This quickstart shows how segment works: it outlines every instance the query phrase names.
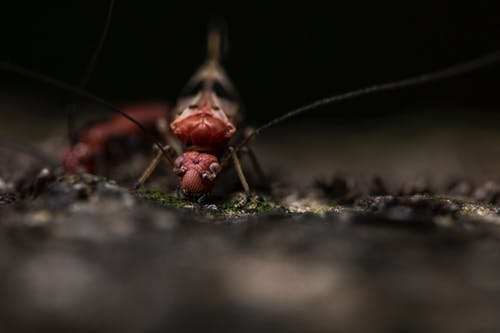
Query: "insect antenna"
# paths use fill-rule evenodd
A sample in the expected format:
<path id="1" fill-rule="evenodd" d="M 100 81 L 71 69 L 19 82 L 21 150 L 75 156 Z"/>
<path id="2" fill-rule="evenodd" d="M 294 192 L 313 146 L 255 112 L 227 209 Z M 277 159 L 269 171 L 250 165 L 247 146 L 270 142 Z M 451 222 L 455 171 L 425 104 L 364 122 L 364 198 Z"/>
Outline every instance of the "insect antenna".
<path id="1" fill-rule="evenodd" d="M 449 78 L 470 72 L 493 64 L 500 61 L 500 51 L 495 51 L 466 62 L 455 65 L 439 70 L 430 72 L 423 74 L 385 83 L 377 84 L 336 95 L 320 99 L 286 113 L 272 120 L 257 128 L 238 145 L 234 149 L 232 153 L 236 153 L 256 136 L 266 129 L 289 119 L 324 106 L 376 93 L 391 91 Z M 230 154 L 224 158 L 221 164 L 223 167 L 227 164 L 232 156 Z"/>
<path id="2" fill-rule="evenodd" d="M 80 83 L 80 89 L 84 89 L 90 79 L 90 77 L 93 72 L 98 58 L 102 50 L 105 41 L 108 35 L 109 29 L 111 25 L 111 20 L 114 7 L 115 0 L 110 0 L 107 14 L 105 24 L 103 28 L 100 39 L 96 47 L 88 64 L 83 77 Z"/>
<path id="3" fill-rule="evenodd" d="M 79 87 L 82 91 L 85 89 L 95 68 L 98 58 L 101 53 L 111 25 L 111 21 L 115 0 L 110 0 L 104 26 L 99 40 L 97 45 L 93 52 L 89 62 L 86 67 L 84 74 L 80 82 Z M 67 113 L 67 120 L 68 136 L 71 147 L 76 144 L 78 140 L 78 136 L 76 126 L 76 105 L 78 101 L 75 98 L 74 104 L 69 107 Z"/>
<path id="4" fill-rule="evenodd" d="M 162 153 L 165 158 L 174 165 L 172 157 L 164 150 L 162 145 L 159 140 L 154 137 L 151 133 L 144 128 L 144 126 L 135 119 L 121 110 L 117 107 L 103 99 L 96 96 L 82 89 L 44 74 L 29 70 L 20 66 L 6 62 L 0 61 L 0 70 L 12 73 L 44 83 L 65 91 L 72 93 L 76 95 L 104 106 L 110 110 L 119 114 L 133 123 L 154 143 Z"/>

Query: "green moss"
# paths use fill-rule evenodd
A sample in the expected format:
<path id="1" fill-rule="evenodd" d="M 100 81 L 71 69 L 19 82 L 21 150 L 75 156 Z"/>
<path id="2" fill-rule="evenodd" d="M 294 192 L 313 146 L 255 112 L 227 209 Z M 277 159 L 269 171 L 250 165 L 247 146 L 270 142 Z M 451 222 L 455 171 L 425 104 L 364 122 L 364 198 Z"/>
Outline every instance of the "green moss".
<path id="1" fill-rule="evenodd" d="M 136 192 L 134 194 L 140 198 L 148 200 L 161 205 L 161 206 L 175 208 L 193 208 L 193 203 L 188 201 L 182 200 L 164 193 L 158 191 L 146 189 L 143 189 Z"/>
<path id="2" fill-rule="evenodd" d="M 230 196 L 226 199 L 215 204 L 201 204 L 177 198 L 164 193 L 147 189 L 135 192 L 135 196 L 153 202 L 165 207 L 181 209 L 190 209 L 195 210 L 197 214 L 205 217 L 217 219 L 224 218 L 236 218 L 246 216 L 264 214 L 275 212 L 280 210 L 287 212 L 281 206 L 270 199 L 256 195 L 252 195 L 247 201 L 244 193 L 237 193 Z"/>
<path id="3" fill-rule="evenodd" d="M 269 198 L 267 198 L 257 195 L 252 195 L 247 201 L 246 195 L 242 193 L 236 193 L 230 197 L 228 201 L 221 203 L 219 206 L 220 213 L 229 217 L 241 215 L 262 214 L 271 213 L 280 210 L 284 210 L 281 206 Z"/>
<path id="4" fill-rule="evenodd" d="M 467 198 L 459 197 L 454 197 L 443 195 L 438 195 L 434 196 L 427 196 L 428 199 L 436 203 L 442 203 L 448 205 L 451 217 L 451 221 L 453 221 L 465 218 L 480 221 L 491 222 L 500 224 L 500 218 L 497 208 L 489 204 L 485 203 L 475 202 L 470 198 L 470 202 Z M 439 220 L 440 224 L 444 225 L 452 223 L 449 221 L 445 221 Z M 443 217 L 441 215 L 438 219 Z"/>

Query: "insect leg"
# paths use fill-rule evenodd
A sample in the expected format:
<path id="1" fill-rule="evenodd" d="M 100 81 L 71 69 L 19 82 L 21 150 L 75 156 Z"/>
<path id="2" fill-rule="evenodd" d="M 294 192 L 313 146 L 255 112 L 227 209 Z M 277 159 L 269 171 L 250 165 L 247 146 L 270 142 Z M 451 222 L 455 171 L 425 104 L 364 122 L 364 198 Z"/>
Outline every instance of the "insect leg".
<path id="1" fill-rule="evenodd" d="M 251 147 L 247 143 L 241 150 L 242 153 L 248 154 L 253 169 L 258 179 L 259 185 L 263 188 L 267 190 L 269 189 L 269 183 L 267 178 L 259 162 L 255 153 Z M 247 127 L 244 132 L 245 139 L 248 137 L 253 135 L 254 129 L 250 127 Z"/>
<path id="2" fill-rule="evenodd" d="M 244 190 L 246 194 L 247 198 L 249 198 L 251 194 L 249 186 L 245 176 L 241 167 L 241 164 L 237 155 L 233 147 L 230 147 L 230 154 L 232 159 L 237 173 Z"/>
<path id="3" fill-rule="evenodd" d="M 135 184 L 133 189 L 138 189 L 144 185 L 144 184 L 149 178 L 157 167 L 161 160 L 164 155 L 162 151 L 158 150 L 155 156 L 149 165 Z M 170 158 L 165 158 L 168 162 L 171 167 L 174 168 L 174 160 L 177 155 L 174 149 L 169 145 L 163 146 L 163 150 L 168 153 Z"/>
<path id="4" fill-rule="evenodd" d="M 241 152 L 247 154 L 249 158 L 256 175 L 258 179 L 259 185 L 264 189 L 269 189 L 269 183 L 267 178 L 258 160 L 254 151 L 248 146 L 242 148 Z"/>

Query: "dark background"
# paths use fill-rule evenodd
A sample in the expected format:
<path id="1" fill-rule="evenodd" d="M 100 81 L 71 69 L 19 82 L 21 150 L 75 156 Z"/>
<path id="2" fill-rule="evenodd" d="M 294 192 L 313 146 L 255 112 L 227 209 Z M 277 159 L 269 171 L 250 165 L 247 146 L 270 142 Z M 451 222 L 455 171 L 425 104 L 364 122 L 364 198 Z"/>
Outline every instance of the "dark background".
<path id="1" fill-rule="evenodd" d="M 244 2 L 234 1 L 221 2 L 169 1 L 146 2 L 117 0 L 115 5 L 110 32 L 88 86 L 89 91 L 115 102 L 155 99 L 174 101 L 180 89 L 204 58 L 207 23 L 211 17 L 223 18 L 228 26 L 229 50 L 224 63 L 239 90 L 246 107 L 247 118 L 256 123 L 264 121 L 317 98 L 376 83 L 393 80 L 462 62 L 500 48 L 500 11 L 496 2 L 418 1 L 405 2 L 357 1 L 308 1 L 295 4 L 285 1 Z M 108 6 L 108 1 L 21 1 L 2 4 L 0 20 L 2 34 L 0 58 L 50 75 L 73 84 L 78 84 L 101 33 Z M 499 104 L 500 66 L 496 65 L 467 75 L 395 93 L 386 93 L 346 104 L 340 108 L 326 108 L 357 117 L 377 111 L 375 116 L 400 112 L 401 105 L 424 105 L 480 106 L 489 111 L 497 111 Z M 6 73 L 0 73 L 2 88 L 31 90 L 48 95 L 61 93 Z"/>

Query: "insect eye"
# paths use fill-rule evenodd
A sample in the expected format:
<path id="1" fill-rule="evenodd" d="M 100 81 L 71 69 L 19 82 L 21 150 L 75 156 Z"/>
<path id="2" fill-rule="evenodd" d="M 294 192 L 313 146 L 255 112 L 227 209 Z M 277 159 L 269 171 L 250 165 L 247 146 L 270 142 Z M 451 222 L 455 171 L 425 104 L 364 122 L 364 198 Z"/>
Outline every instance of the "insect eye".
<path id="1" fill-rule="evenodd" d="M 181 168 L 181 167 L 183 164 L 183 158 L 184 157 L 180 156 L 175 160 L 174 165 L 177 168 Z"/>
<path id="2" fill-rule="evenodd" d="M 177 168 L 177 167 L 173 169 L 173 171 L 175 174 L 175 175 L 180 177 L 184 175 L 186 173 L 186 169 L 183 167 Z"/>
<path id="3" fill-rule="evenodd" d="M 220 169 L 220 165 L 217 163 L 211 163 L 209 167 L 210 171 L 212 171 L 214 173 L 218 173 Z"/>
<path id="4" fill-rule="evenodd" d="M 213 173 L 203 172 L 201 175 L 202 179 L 206 180 L 207 181 L 213 182 L 217 176 L 217 175 Z"/>

